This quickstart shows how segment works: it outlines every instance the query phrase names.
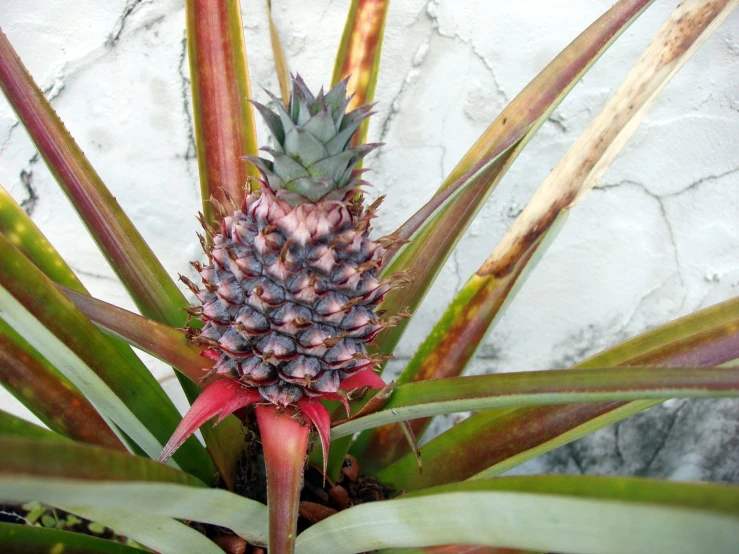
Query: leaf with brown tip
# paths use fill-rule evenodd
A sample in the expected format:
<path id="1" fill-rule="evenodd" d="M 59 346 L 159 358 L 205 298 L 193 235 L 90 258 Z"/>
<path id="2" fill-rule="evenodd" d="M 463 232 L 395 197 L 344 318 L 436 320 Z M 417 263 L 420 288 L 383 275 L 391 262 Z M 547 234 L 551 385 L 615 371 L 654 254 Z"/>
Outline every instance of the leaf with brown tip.
<path id="1" fill-rule="evenodd" d="M 414 281 L 402 290 L 389 293 L 381 305 L 389 313 L 397 313 L 407 308 L 413 313 L 419 305 L 460 238 L 500 179 L 541 125 L 583 75 L 629 24 L 635 20 L 652 0 L 627 0 L 616 4 L 590 26 L 570 44 L 526 86 L 493 122 L 441 186 L 435 196 L 393 234 L 403 240 L 414 239 L 399 254 L 397 248 L 389 251 L 384 263 L 391 261 L 384 273 L 388 275 L 405 270 L 410 271 Z M 385 353 L 393 352 L 409 322 L 408 318 L 381 333 L 376 340 L 378 352 Z"/>
<path id="2" fill-rule="evenodd" d="M 348 77 L 348 93 L 354 95 L 348 107 L 348 111 L 372 102 L 378 77 L 385 23 L 390 0 L 352 0 L 336 58 L 331 86 L 335 86 Z M 366 143 L 369 121 L 364 121 L 351 141 L 353 146 Z"/>
<path id="3" fill-rule="evenodd" d="M 460 374 L 493 324 L 505 303 L 511 299 L 555 235 L 572 206 L 591 190 L 636 128 L 658 95 L 687 59 L 731 11 L 727 2 L 705 6 L 700 2 L 682 4 L 661 28 L 614 95 L 544 182 L 482 267 L 470 278 L 399 377 L 399 383 Z M 387 449 L 397 451 L 404 448 L 395 431 L 397 447 Z M 359 442 L 356 448 L 364 447 L 368 453 L 376 450 Z M 684 35 L 677 39 L 673 35 L 679 28 Z M 391 431 L 383 430 L 383 439 Z"/>
<path id="4" fill-rule="evenodd" d="M 287 61 L 282 43 L 272 15 L 272 4 L 271 0 L 266 0 L 270 31 L 270 38 L 278 81 L 283 104 L 287 107 L 289 105 L 290 91 L 290 76 Z"/>

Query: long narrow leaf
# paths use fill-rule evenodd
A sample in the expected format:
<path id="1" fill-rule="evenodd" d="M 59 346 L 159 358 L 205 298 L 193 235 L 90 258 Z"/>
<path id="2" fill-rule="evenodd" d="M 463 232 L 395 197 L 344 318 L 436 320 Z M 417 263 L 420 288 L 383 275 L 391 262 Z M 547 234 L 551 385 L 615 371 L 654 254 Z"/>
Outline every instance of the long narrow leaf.
<path id="1" fill-rule="evenodd" d="M 266 470 L 269 517 L 269 551 L 278 554 L 293 554 L 297 533 L 298 513 L 310 427 L 293 418 L 297 412 L 277 412 L 276 406 L 257 406 L 256 413 L 263 444 Z"/>
<path id="2" fill-rule="evenodd" d="M 15 554 L 36 554 L 41 553 L 88 554 L 95 552 L 102 554 L 142 554 L 142 550 L 115 542 L 74 532 L 24 525 L 8 523 L 0 523 L 0 549 L 6 552 L 11 552 Z"/>
<path id="3" fill-rule="evenodd" d="M 255 544 L 265 544 L 267 536 L 267 508 L 262 504 L 220 489 L 209 489 L 190 475 L 150 460 L 77 444 L 64 445 L 39 441 L 0 438 L 0 450 L 13 453 L 13 456 L 0 458 L 0 499 L 13 502 L 35 500 L 53 505 L 78 506 L 103 510 L 127 510 L 143 515 L 156 515 L 203 522 L 226 527 Z"/>
<path id="4" fill-rule="evenodd" d="M 115 424 L 150 456 L 156 456 L 180 420 L 177 410 L 151 374 L 132 371 L 120 353 L 68 299 L 26 258 L 0 234 L 0 309 L 9 324 L 73 383 L 91 401 L 104 417 Z M 211 467 L 207 455 L 196 443 L 186 454 L 180 454 L 177 460 L 183 467 L 204 479 L 210 479 Z"/>
<path id="5" fill-rule="evenodd" d="M 431 490 L 422 495 L 408 495 L 388 502 L 368 503 L 346 510 L 313 526 L 298 537 L 297 554 L 350 554 L 384 547 L 425 546 L 463 541 L 474 544 L 588 554 L 611 554 L 615 552 L 663 552 L 691 554 L 707 550 L 727 554 L 736 552 L 736 537 L 739 532 L 739 487 L 703 484 L 655 482 L 630 478 L 542 476 L 523 478 L 503 478 L 463 483 Z"/>
<path id="6" fill-rule="evenodd" d="M 56 282 L 82 293 L 87 292 L 78 278 L 31 219 L 2 186 L 0 186 L 0 234 L 4 234 L 8 239 L 15 246 L 50 278 Z"/>
<path id="7" fill-rule="evenodd" d="M 114 432 L 80 391 L 65 378 L 6 323 L 0 318 L 0 383 L 45 424 L 51 429 L 64 436 L 76 440 L 120 450 L 127 450 Z"/>
<path id="8" fill-rule="evenodd" d="M 7 437 L 26 438 L 43 440 L 62 441 L 67 440 L 64 436 L 34 424 L 7 412 L 0 410 L 0 437 Z"/>
<path id="9" fill-rule="evenodd" d="M 418 549 L 384 549 L 378 552 L 382 554 L 545 554 L 543 552 L 500 547 L 496 547 L 454 544 L 456 545 L 429 546 Z"/>
<path id="10" fill-rule="evenodd" d="M 213 223 L 214 213 L 209 201 L 211 195 L 225 204 L 229 194 L 238 204 L 244 196 L 244 187 L 251 170 L 242 160 L 243 156 L 256 156 L 258 151 L 253 111 L 248 101 L 251 96 L 240 3 L 235 1 L 217 2 L 206 0 L 186 0 L 187 39 L 198 162 L 204 213 L 209 222 Z"/>
<path id="11" fill-rule="evenodd" d="M 454 170 L 435 196 L 395 232 L 400 239 L 413 239 L 386 269 L 386 274 L 409 269 L 415 280 L 401 292 L 390 293 L 381 306 L 390 313 L 397 313 L 408 307 L 412 314 L 421 302 L 454 247 L 499 180 L 521 150 L 510 152 L 521 140 L 528 141 L 541 124 L 558 105 L 582 76 L 630 23 L 634 21 L 651 0 L 628 0 L 616 4 L 596 21 L 569 45 L 535 78 L 521 92 L 493 122 Z M 394 350 L 408 323 L 405 319 L 396 326 L 381 333 L 376 340 L 379 352 L 390 353 Z"/>
<path id="12" fill-rule="evenodd" d="M 352 0 L 337 53 L 332 80 L 332 86 L 349 77 L 348 92 L 354 95 L 349 105 L 350 110 L 372 102 L 378 76 L 386 18 L 390 0 Z M 352 145 L 365 144 L 370 120 L 365 120 L 352 140 Z"/>
<path id="13" fill-rule="evenodd" d="M 290 76 L 287 61 L 284 50 L 272 13 L 272 4 L 271 0 L 266 0 L 270 31 L 270 38 L 275 65 L 275 69 L 277 76 L 282 100 L 286 108 L 289 104 L 290 92 Z"/>
<path id="14" fill-rule="evenodd" d="M 144 513 L 139 509 L 102 508 L 62 504 L 57 507 L 80 517 L 94 521 L 114 530 L 117 534 L 129 537 L 161 554 L 222 554 L 222 550 L 200 532 L 172 518 L 153 514 Z"/>
<path id="15" fill-rule="evenodd" d="M 61 287 L 61 291 L 102 331 L 125 341 L 169 364 L 198 384 L 212 367 L 214 362 L 200 355 L 203 348 L 188 342 L 184 332 L 128 311 L 98 299 Z"/>
<path id="16" fill-rule="evenodd" d="M 207 222 L 214 223 L 214 214 L 210 200 L 211 196 L 227 206 L 229 197 L 238 204 L 243 198 L 249 176 L 258 176 L 258 170 L 242 160 L 243 155 L 257 156 L 258 148 L 253 111 L 250 103 L 251 91 L 244 37 L 240 3 L 233 0 L 218 2 L 207 0 L 187 0 L 185 4 L 188 54 L 192 95 L 195 133 L 203 210 Z M 239 425 L 230 417 L 223 425 L 203 430 L 203 436 L 214 461 L 230 488 L 233 484 L 234 474 L 243 439 Z M 191 404 L 195 399 L 200 389 L 177 374 Z M 174 327 L 184 327 L 183 312 L 179 310 L 178 319 L 161 319 L 145 312 L 142 314 Z"/>
<path id="17" fill-rule="evenodd" d="M 630 367 L 616 368 L 531 371 L 453 378 L 400 385 L 381 411 L 340 424 L 332 430 L 332 438 L 338 438 L 387 423 L 434 415 L 507 407 L 575 402 L 614 401 L 635 399 L 693 397 L 739 397 L 739 368 L 670 368 Z"/>
<path id="18" fill-rule="evenodd" d="M 630 23 L 635 20 L 651 1 L 636 1 L 619 2 L 592 24 L 539 73 L 493 122 L 478 140 L 429 202 L 395 232 L 399 239 L 414 239 L 393 261 L 384 273 L 409 270 L 414 280 L 399 293 L 389 293 L 381 307 L 394 314 L 407 308 L 412 314 L 416 310 L 463 233 L 507 170 L 540 127 L 580 78 Z M 408 445 L 400 427 L 391 426 L 360 434 L 352 446 L 352 454 L 363 458 L 367 469 L 377 469 L 395 460 L 407 451 Z M 464 365 L 446 362 L 442 368 L 428 362 L 420 372 L 421 364 L 411 364 L 399 378 L 403 382 L 460 375 Z M 393 352 L 409 323 L 408 318 L 381 333 L 375 340 L 378 352 L 386 354 Z M 478 346 L 473 337 L 468 347 L 449 354 L 452 359 L 457 359 Z M 494 309 L 505 299 L 505 294 L 488 299 L 486 307 Z M 410 424 L 414 433 L 422 433 L 427 422 L 415 422 Z M 434 332 L 426 340 L 433 345 L 440 337 L 440 333 Z M 437 326 L 449 325 L 449 311 Z M 422 357 L 420 353 L 413 358 L 417 361 Z M 394 256 L 392 249 L 388 257 Z"/>
<path id="19" fill-rule="evenodd" d="M 454 482 L 477 475 L 491 478 L 528 460 L 655 405 L 659 401 L 641 401 L 541 406 L 483 412 L 474 415 L 431 441 L 421 449 L 424 461 L 424 476 L 402 472 L 402 468 L 413 468 L 413 456 L 409 454 L 382 472 L 383 478 L 408 489 Z M 609 364 L 625 366 L 645 364 L 656 365 L 681 365 L 687 358 L 690 363 L 720 365 L 739 359 L 739 297 L 677 320 L 647 332 L 580 363 L 575 367 L 586 368 Z"/>

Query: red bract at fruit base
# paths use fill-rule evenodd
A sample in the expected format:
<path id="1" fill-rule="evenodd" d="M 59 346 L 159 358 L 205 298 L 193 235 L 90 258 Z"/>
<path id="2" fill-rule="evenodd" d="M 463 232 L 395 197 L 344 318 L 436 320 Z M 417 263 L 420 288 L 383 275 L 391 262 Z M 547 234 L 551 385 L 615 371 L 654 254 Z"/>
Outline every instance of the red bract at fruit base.
<path id="1" fill-rule="evenodd" d="M 268 106 L 251 99 L 239 3 L 186 0 L 187 34 L 197 151 L 203 202 L 200 239 L 205 258 L 192 262 L 198 279 L 180 278 L 198 301 L 191 306 L 116 202 L 18 58 L 4 34 L 0 34 L 0 86 L 35 145 L 139 309 L 141 316 L 93 298 L 27 215 L 4 190 L 0 196 L 0 379 L 49 429 L 0 411 L 0 499 L 10 522 L 0 522 L 2 551 L 217 553 L 221 552 L 318 553 L 401 552 L 735 552 L 739 526 L 739 490 L 736 486 L 603 476 L 498 476 L 522 462 L 670 398 L 739 396 L 739 299 L 732 299 L 647 332 L 565 370 L 460 376 L 486 334 L 573 205 L 596 184 L 671 77 L 738 3 L 696 0 L 681 3 L 657 33 L 619 89 L 543 184 L 478 271 L 473 274 L 396 380 L 382 379 L 384 367 L 441 267 L 491 191 L 535 133 L 586 70 L 650 2 L 625 0 L 614 5 L 561 52 L 497 117 L 432 196 L 395 232 L 374 238 L 373 221 L 382 215 L 382 198 L 369 203 L 365 157 L 380 144 L 364 144 L 373 103 L 388 2 L 352 1 L 330 87 L 310 89 L 297 72 L 290 76 L 274 24 L 270 22 L 281 97 L 269 94 Z M 183 418 L 130 346 L 146 351 L 174 367 L 192 406 Z M 473 411 L 473 415 L 419 448 L 417 442 L 434 416 Z M 257 150 L 254 113 L 261 115 L 271 135 L 271 146 Z"/>

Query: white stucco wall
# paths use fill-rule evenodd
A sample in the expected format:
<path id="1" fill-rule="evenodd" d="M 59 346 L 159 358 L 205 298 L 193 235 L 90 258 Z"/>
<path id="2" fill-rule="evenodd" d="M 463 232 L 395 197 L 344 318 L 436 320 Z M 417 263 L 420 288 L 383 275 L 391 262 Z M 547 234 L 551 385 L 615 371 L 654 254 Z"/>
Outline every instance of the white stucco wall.
<path id="1" fill-rule="evenodd" d="M 564 367 L 642 330 L 738 294 L 739 278 L 739 18 L 735 13 L 675 78 L 598 188 L 573 210 L 568 223 L 479 352 L 471 372 L 502 371 Z M 82 148 L 171 274 L 189 271 L 188 261 L 200 257 L 194 215 L 199 206 L 184 40 L 184 13 L 182 0 L 0 0 L 0 24 Z M 390 8 L 370 139 L 387 143 L 368 160 L 375 194 L 388 194 L 378 225 L 380 232 L 391 232 L 422 204 L 492 119 L 551 58 L 613 2 L 606 0 L 491 2 L 480 0 L 393 0 Z M 577 86 L 521 156 L 472 225 L 410 327 L 394 368 L 409 357 L 464 281 L 481 264 L 546 175 L 612 93 L 676 2 L 658 0 L 619 40 Z M 4 99 L 0 98 L 0 181 L 30 214 L 95 295 L 127 308 L 133 306 L 64 198 Z M 328 84 L 348 2 L 273 0 L 275 16 L 292 71 L 299 71 L 312 88 Z M 264 2 L 242 1 L 247 48 L 256 99 L 267 102 L 262 87 L 277 91 Z M 0 403 L 5 409 L 28 414 L 3 392 Z M 170 369 L 154 363 L 155 374 L 164 380 Z"/>

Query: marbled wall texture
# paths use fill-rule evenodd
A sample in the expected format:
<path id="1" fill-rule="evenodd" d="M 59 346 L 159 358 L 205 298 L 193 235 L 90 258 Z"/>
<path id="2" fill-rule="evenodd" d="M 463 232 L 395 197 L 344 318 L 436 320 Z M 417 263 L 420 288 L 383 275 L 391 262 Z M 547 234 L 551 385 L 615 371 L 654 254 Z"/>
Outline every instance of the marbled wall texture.
<path id="1" fill-rule="evenodd" d="M 565 366 L 656 325 L 738 294 L 739 278 L 739 16 L 735 13 L 675 78 L 601 183 L 572 213 L 562 232 L 482 347 L 471 372 L 511 371 Z M 172 274 L 188 270 L 188 261 L 199 256 L 194 215 L 199 206 L 181 0 L 0 0 L 0 23 L 69 128 L 115 195 Z M 372 194 L 388 194 L 378 226 L 381 232 L 391 231 L 420 205 L 497 113 L 563 47 L 612 3 L 608 0 L 493 2 L 478 0 L 398 0 L 391 3 L 370 139 L 387 143 L 370 157 Z M 576 87 L 521 156 L 464 237 L 410 327 L 392 368 L 400 368 L 470 273 L 479 266 L 547 174 L 616 87 L 675 3 L 658 0 L 619 40 Z M 524 466 L 519 471 L 615 472 L 692 479 L 739 480 L 737 402 L 673 401 Z M 9 107 L 0 98 L 0 181 L 23 205 L 96 296 L 130 308 L 131 304 L 54 183 Z M 348 1 L 273 0 L 275 15 L 292 71 L 299 71 L 313 88 L 328 83 Z M 257 99 L 267 101 L 263 88 L 277 90 L 263 1 L 242 1 L 252 83 Z M 5 394 L 1 403 L 19 413 L 28 414 Z M 169 385 L 168 370 L 160 364 L 153 371 Z"/>

